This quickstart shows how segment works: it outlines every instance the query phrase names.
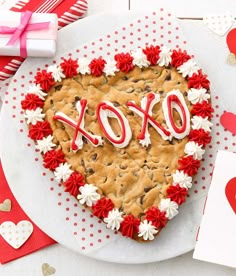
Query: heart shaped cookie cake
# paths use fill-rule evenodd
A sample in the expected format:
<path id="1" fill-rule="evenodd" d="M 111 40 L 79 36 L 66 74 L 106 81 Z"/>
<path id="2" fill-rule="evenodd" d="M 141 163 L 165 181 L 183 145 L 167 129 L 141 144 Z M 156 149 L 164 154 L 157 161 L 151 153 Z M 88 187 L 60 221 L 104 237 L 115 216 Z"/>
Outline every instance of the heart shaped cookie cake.
<path id="1" fill-rule="evenodd" d="M 44 167 L 52 171 L 56 179 L 64 185 L 65 191 L 73 196 L 96 216 L 105 222 L 108 228 L 121 231 L 122 235 L 138 241 L 153 240 L 170 219 L 178 215 L 178 208 L 185 200 L 192 183 L 192 177 L 197 174 L 206 146 L 211 140 L 210 132 L 212 125 L 210 121 L 213 111 L 210 100 L 209 81 L 206 76 L 187 52 L 180 49 L 172 49 L 152 45 L 129 52 L 116 54 L 112 60 L 106 60 L 101 57 L 90 60 L 86 58 L 64 59 L 60 65 L 52 65 L 37 73 L 34 80 L 34 85 L 30 88 L 21 104 L 29 130 L 29 137 L 35 141 L 36 147 L 42 154 Z"/>

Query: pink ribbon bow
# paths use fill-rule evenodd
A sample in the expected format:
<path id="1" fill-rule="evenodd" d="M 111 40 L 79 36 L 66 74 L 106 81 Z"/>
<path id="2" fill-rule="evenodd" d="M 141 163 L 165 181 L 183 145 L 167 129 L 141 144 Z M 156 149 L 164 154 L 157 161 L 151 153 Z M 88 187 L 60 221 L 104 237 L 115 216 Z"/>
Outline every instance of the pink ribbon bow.
<path id="1" fill-rule="evenodd" d="M 34 23 L 30 24 L 29 22 L 33 13 L 34 12 L 28 11 L 26 11 L 21 13 L 21 20 L 19 26 L 15 27 L 0 26 L 0 34 L 12 34 L 12 35 L 7 43 L 7 46 L 14 45 L 19 38 L 20 42 L 20 56 L 25 58 L 26 56 L 27 58 L 26 36 L 28 31 L 40 30 L 44 29 L 48 29 L 49 27 L 50 22 Z"/>

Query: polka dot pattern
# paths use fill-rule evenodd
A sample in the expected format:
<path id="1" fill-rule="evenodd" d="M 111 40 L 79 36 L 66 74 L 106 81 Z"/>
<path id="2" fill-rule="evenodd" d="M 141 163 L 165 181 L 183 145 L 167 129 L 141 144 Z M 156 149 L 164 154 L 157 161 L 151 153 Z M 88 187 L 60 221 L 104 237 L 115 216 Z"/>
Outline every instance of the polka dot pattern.
<path id="1" fill-rule="evenodd" d="M 191 53 L 188 48 L 188 44 L 185 39 L 179 27 L 170 14 L 161 9 L 156 13 L 140 18 L 129 24 L 95 41 L 91 41 L 79 48 L 72 50 L 63 57 L 67 58 L 70 57 L 74 58 L 81 57 L 86 57 L 91 58 L 102 56 L 105 58 L 111 57 L 118 52 L 124 51 L 126 52 L 139 47 L 144 47 L 155 43 L 172 48 L 179 48 L 186 49 Z M 115 239 L 119 232 L 114 233 L 107 229 L 104 223 L 78 204 L 75 198 L 64 192 L 62 185 L 57 183 L 54 179 L 54 175 L 50 172 L 46 170 L 40 173 L 40 177 L 47 180 L 48 185 L 47 189 L 49 198 L 52 195 L 52 204 L 56 205 L 58 212 L 63 212 L 64 218 L 62 222 L 74 238 L 82 252 L 87 253 L 104 245 L 105 243 Z M 216 155 L 218 149 L 223 149 L 232 151 L 236 151 L 236 137 L 221 127 L 219 120 L 220 116 L 223 112 L 220 97 L 212 92 L 212 101 L 215 112 L 212 121 L 214 125 L 212 133 L 213 138 L 211 144 L 207 147 L 205 157 L 198 174 L 193 183 L 193 188 L 189 191 L 188 202 L 195 200 L 200 197 L 206 195 L 209 185 Z M 11 117 L 20 134 L 26 136 L 27 131 L 20 105 L 21 100 L 24 96 L 26 88 L 33 82 L 33 77 L 40 68 L 31 68 L 30 71 L 13 80 L 10 87 L 6 85 L 3 105 L 6 105 L 11 112 Z M 41 157 L 39 151 L 34 151 L 34 155 L 33 164 L 41 162 Z M 32 151 L 33 147 L 26 137 L 26 151 Z M 51 63 L 60 64 L 61 57 Z M 49 67 L 49 64 L 44 65 Z"/>

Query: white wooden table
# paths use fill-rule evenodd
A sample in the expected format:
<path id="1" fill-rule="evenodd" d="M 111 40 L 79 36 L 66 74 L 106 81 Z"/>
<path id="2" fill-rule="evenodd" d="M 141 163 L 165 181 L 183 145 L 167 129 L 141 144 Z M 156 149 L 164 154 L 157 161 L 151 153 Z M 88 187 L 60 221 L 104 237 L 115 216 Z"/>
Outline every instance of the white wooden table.
<path id="1" fill-rule="evenodd" d="M 0 267 L 0 276 L 17 276 L 42 275 L 41 267 L 42 263 L 48 263 L 56 269 L 56 275 L 63 276 L 68 275 L 72 276 L 89 275 L 110 275 L 114 276 L 123 275 L 177 275 L 195 276 L 196 275 L 211 275 L 218 276 L 227 275 L 231 276 L 236 274 L 235 270 L 221 266 L 198 261 L 192 259 L 192 251 L 186 254 L 169 260 L 155 263 L 138 265 L 125 265 L 101 262 L 73 252 L 57 244 L 44 249 Z M 218 14 L 228 11 L 236 16 L 236 0 L 226 0 L 222 1 L 218 0 L 188 0 L 166 0 L 161 3 L 159 1 L 147 0 L 88 0 L 89 4 L 89 8 L 87 16 L 92 16 L 96 14 L 108 12 L 122 12 L 130 10 L 133 11 L 153 11 L 158 7 L 169 7 L 178 17 L 191 18 L 198 18 L 210 14 Z M 197 25 L 202 26 L 201 20 L 194 20 L 184 19 L 183 24 L 184 30 L 188 33 Z M 12 0 L 0 0 L 0 5 L 11 5 Z M 193 42 L 198 43 L 200 39 L 196 38 Z"/>

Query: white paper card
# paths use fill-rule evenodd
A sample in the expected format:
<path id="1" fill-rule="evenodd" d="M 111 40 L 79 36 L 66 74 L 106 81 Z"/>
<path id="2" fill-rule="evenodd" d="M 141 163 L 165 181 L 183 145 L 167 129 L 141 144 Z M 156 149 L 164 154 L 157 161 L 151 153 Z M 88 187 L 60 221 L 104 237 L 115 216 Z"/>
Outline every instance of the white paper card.
<path id="1" fill-rule="evenodd" d="M 214 33 L 220 36 L 222 36 L 226 34 L 226 33 L 231 27 L 234 21 L 234 17 L 230 14 L 226 14 L 222 15 L 212 15 L 204 16 L 203 19 L 203 23 Z"/>
<path id="2" fill-rule="evenodd" d="M 232 267 L 236 267 L 235 245 L 236 243 L 236 171 L 236 154 L 231 152 L 219 151 L 217 155 L 211 184 L 206 201 L 201 224 L 199 230 L 195 250 L 192 258 L 215 263 Z"/>

